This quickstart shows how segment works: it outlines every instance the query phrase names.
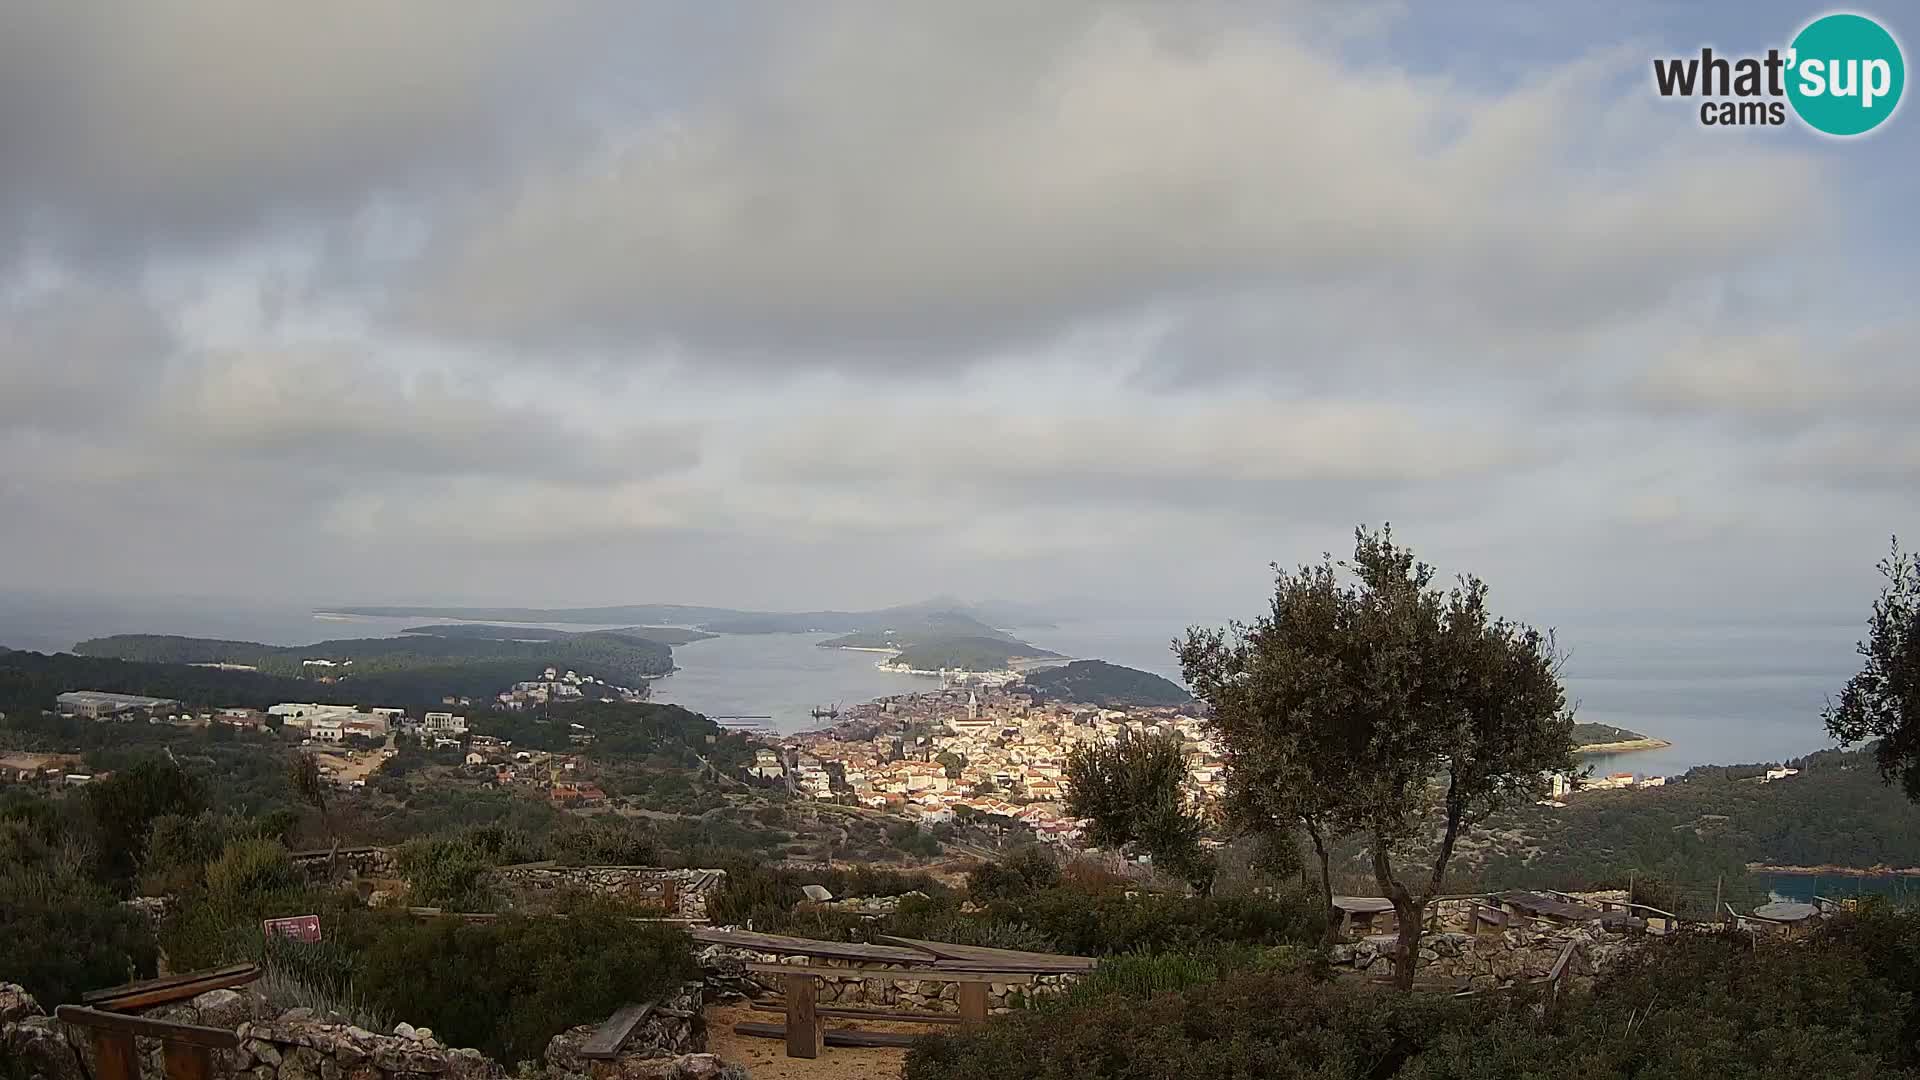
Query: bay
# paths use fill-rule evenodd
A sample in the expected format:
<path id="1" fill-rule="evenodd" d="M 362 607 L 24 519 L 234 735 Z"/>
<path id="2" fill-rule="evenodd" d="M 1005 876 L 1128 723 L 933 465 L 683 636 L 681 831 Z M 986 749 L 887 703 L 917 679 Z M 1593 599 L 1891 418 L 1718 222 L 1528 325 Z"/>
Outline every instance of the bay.
<path id="1" fill-rule="evenodd" d="M 1558 640 L 1569 653 L 1563 676 L 1579 719 L 1610 724 L 1670 741 L 1668 749 L 1590 757 L 1596 771 L 1672 776 L 1696 765 L 1783 761 L 1831 746 L 1818 717 L 1828 695 L 1837 692 L 1858 663 L 1852 647 L 1858 628 L 1840 623 L 1785 622 L 1763 625 L 1603 624 L 1564 620 Z M 678 672 L 653 684 L 656 698 L 712 715 L 772 716 L 775 728 L 787 733 L 813 726 L 812 710 L 932 687 L 934 681 L 877 670 L 878 654 L 817 648 L 824 634 L 730 635 L 674 648 Z M 85 638 L 118 633 L 176 634 L 297 645 L 332 638 L 394 636 L 419 618 L 316 617 L 308 606 L 183 597 L 161 600 L 54 597 L 20 591 L 0 592 L 0 646 L 60 651 Z M 1170 644 L 1191 625 L 1219 625 L 1220 619 L 1173 617 L 1078 619 L 1013 632 L 1035 644 L 1074 657 L 1100 659 L 1180 679 Z"/>

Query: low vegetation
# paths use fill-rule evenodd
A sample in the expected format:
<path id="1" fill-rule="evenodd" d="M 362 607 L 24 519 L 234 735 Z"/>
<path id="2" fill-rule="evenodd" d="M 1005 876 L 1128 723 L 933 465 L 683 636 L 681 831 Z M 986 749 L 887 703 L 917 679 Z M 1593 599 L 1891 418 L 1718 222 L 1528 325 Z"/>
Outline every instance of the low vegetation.
<path id="1" fill-rule="evenodd" d="M 1014 1015 L 977 1033 L 935 1036 L 910 1052 L 906 1080 L 1009 1080 L 1053 1078 L 1266 1077 L 1329 1080 L 1507 1080 L 1539 1077 L 1798 1080 L 1920 1077 L 1920 1012 L 1910 988 L 1920 984 L 1920 916 L 1870 910 L 1832 924 L 1810 944 L 1757 944 L 1745 937 L 1691 935 L 1658 942 L 1596 983 L 1550 1006 L 1526 990 L 1468 998 L 1394 994 L 1331 976 L 1287 953 L 1271 958 L 1205 951 L 1121 964 L 1056 1005 Z"/>

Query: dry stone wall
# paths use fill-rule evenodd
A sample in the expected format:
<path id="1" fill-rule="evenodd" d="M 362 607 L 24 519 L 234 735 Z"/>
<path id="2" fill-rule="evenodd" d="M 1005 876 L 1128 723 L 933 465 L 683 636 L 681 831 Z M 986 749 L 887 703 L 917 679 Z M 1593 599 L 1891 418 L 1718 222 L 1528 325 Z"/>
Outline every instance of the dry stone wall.
<path id="1" fill-rule="evenodd" d="M 958 984 L 926 976 L 908 965 L 862 962 L 857 966 L 901 972 L 900 977 L 875 977 L 854 972 L 820 977 L 817 981 L 817 1002 L 823 1005 L 860 1005 L 958 1014 Z M 850 962 L 831 959 L 761 952 L 732 946 L 709 945 L 697 953 L 710 987 L 751 998 L 784 991 L 781 976 L 746 972 L 745 963 L 777 963 L 826 968 L 848 967 Z M 1019 1006 L 1023 1001 L 1063 993 L 1077 974 L 1034 975 L 1030 984 L 988 984 L 989 1013 L 1005 1013 Z"/>
<path id="2" fill-rule="evenodd" d="M 498 867 L 490 872 L 491 881 L 509 891 L 533 897 L 565 891 L 575 891 L 645 903 L 659 903 L 671 888 L 676 898 L 675 918 L 706 919 L 708 897 L 725 883 L 726 871 L 715 869 L 672 869 L 643 866 L 562 866 L 551 862 Z"/>
<path id="3" fill-rule="evenodd" d="M 1462 980 L 1471 989 L 1490 989 L 1509 986 L 1548 976 L 1569 942 L 1575 946 L 1567 974 L 1577 983 L 1584 982 L 1634 947 L 1637 937 L 1583 926 L 1528 929 L 1509 929 L 1498 934 L 1472 935 L 1456 931 L 1428 932 L 1420 937 L 1418 975 L 1422 978 Z M 1331 948 L 1329 958 L 1333 964 L 1378 973 L 1393 971 L 1395 942 L 1391 935 L 1378 935 Z"/>

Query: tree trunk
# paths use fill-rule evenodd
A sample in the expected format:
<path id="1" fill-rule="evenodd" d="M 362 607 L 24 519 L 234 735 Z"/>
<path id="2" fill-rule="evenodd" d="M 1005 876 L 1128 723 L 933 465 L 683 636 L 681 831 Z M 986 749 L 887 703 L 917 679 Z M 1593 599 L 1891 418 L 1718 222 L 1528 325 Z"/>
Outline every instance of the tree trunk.
<path id="1" fill-rule="evenodd" d="M 1371 839 L 1371 856 L 1378 886 L 1394 906 L 1398 928 L 1395 952 L 1395 983 L 1401 990 L 1411 990 L 1418 960 L 1418 951 L 1426 898 L 1416 899 L 1394 875 L 1383 843 L 1377 832 Z"/>
<path id="2" fill-rule="evenodd" d="M 1319 866 L 1322 904 L 1325 923 L 1323 938 L 1326 944 L 1331 945 L 1337 943 L 1339 935 L 1339 916 L 1333 905 L 1330 877 L 1330 864 L 1328 852 L 1319 830 L 1312 822 L 1306 822 L 1306 828 L 1314 848 Z"/>
<path id="3" fill-rule="evenodd" d="M 1395 976 L 1396 985 L 1402 990 L 1411 990 L 1419 957 L 1419 943 L 1426 904 L 1426 898 L 1415 898 L 1402 889 L 1395 899 L 1396 916 L 1399 922 L 1396 945 Z"/>

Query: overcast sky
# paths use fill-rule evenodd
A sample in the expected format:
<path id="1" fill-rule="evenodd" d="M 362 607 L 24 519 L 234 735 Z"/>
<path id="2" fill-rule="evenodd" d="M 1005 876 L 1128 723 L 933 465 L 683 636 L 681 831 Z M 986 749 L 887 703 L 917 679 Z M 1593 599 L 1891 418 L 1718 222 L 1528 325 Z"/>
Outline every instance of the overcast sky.
<path id="1" fill-rule="evenodd" d="M 1253 614 L 1269 571 L 1346 545 L 1355 522 L 1386 520 L 1443 570 L 1478 570 L 1506 609 L 1534 618 L 1863 616 L 1890 532 L 1920 533 L 1913 190 L 1920 120 L 1910 106 L 1866 140 L 1826 141 L 1801 128 L 1702 129 L 1691 106 L 1651 93 L 1650 57 L 1783 45 L 1815 9 L 1791 4 L 931 3 L 640 4 L 621 2 L 70 0 L 0 8 L 0 587 L 330 602 L 706 603 L 756 607 L 878 606 L 943 592 L 1106 611 Z"/>

